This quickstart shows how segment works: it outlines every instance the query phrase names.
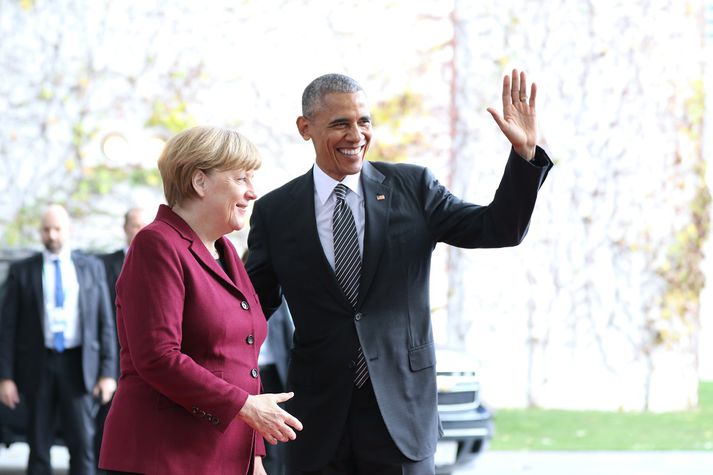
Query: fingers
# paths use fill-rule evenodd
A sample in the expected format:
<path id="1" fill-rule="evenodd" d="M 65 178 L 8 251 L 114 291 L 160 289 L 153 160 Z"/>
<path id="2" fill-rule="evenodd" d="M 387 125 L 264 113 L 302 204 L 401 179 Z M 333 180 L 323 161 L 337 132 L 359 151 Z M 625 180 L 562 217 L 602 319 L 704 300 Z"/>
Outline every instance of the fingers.
<path id="1" fill-rule="evenodd" d="M 278 403 L 281 403 L 291 399 L 294 395 L 293 391 L 288 393 L 282 393 L 274 394 L 275 401 Z"/>
<path id="2" fill-rule="evenodd" d="M 502 118 L 496 109 L 490 106 L 487 110 L 491 115 L 497 124 L 501 129 L 502 130 L 505 126 L 504 122 Z M 508 101 L 509 99 L 509 94 L 508 96 Z"/>
<path id="3" fill-rule="evenodd" d="M 517 69 L 512 69 L 512 85 L 510 91 L 510 95 L 512 103 L 516 104 L 520 102 L 520 92 L 521 78 L 518 73 Z"/>
<path id="4" fill-rule="evenodd" d="M 532 84 L 530 94 L 528 97 L 527 86 L 527 77 L 524 71 L 520 72 L 516 69 L 513 69 L 510 76 L 506 75 L 503 80 L 503 105 L 504 109 L 509 106 L 524 103 L 534 107 L 536 92 L 536 87 L 534 83 Z"/>

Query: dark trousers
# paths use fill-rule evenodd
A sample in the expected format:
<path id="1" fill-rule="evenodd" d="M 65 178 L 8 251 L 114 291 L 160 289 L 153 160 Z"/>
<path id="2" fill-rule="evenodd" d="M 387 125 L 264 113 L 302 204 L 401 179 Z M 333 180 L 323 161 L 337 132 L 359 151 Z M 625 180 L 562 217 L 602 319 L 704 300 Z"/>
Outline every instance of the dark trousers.
<path id="1" fill-rule="evenodd" d="M 109 403 L 100 406 L 96 417 L 94 443 L 94 450 L 95 460 L 98 464 L 100 451 L 103 435 L 104 426 L 109 410 L 111 406 L 111 401 L 107 402 Z M 97 468 L 97 475 L 103 475 L 109 473 L 105 471 Z"/>
<path id="2" fill-rule="evenodd" d="M 50 457 L 50 450 L 54 440 L 53 424 L 57 413 L 60 417 L 62 435 L 70 455 L 70 475 L 95 475 L 96 467 L 93 450 L 94 422 L 97 404 L 91 393 L 85 390 L 82 375 L 81 348 L 76 348 L 60 353 L 47 350 L 45 374 L 39 375 L 40 381 L 35 393 L 28 395 L 28 420 L 27 437 L 30 453 L 28 464 L 28 475 L 50 475 L 52 471 Z"/>
<path id="3" fill-rule="evenodd" d="M 435 471 L 435 464 L 433 456 L 421 461 L 412 461 L 402 454 L 393 441 L 383 421 L 370 380 L 361 388 L 354 388 L 345 429 L 333 459 L 328 465 L 317 471 L 308 471 L 288 470 L 289 475 L 433 475 Z"/>
<path id="4" fill-rule="evenodd" d="M 278 442 L 275 446 L 265 442 L 266 451 L 266 455 L 263 459 L 263 465 L 268 475 L 285 475 L 286 451 L 286 447 L 284 443 Z M 276 366 L 272 364 L 260 366 L 260 376 L 264 393 L 281 393 L 285 390 L 279 376 Z"/>

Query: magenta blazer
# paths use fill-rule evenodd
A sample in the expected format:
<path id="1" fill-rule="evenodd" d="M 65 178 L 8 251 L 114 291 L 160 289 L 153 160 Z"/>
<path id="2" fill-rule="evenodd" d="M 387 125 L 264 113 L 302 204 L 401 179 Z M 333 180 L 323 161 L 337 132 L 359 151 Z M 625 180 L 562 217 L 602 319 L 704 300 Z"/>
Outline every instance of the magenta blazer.
<path id="1" fill-rule="evenodd" d="M 233 246 L 226 238 L 219 239 L 217 245 L 223 257 L 225 270 L 210 254 L 193 230 L 167 206 L 161 205 L 155 219 L 134 238 L 116 286 L 117 323 L 120 346 L 121 377 L 105 426 L 99 464 L 102 469 L 150 474 L 245 474 L 251 469 L 254 455 L 264 455 L 264 441 L 255 431 L 236 416 L 249 395 L 259 394 L 258 352 L 267 332 L 266 322 L 253 287 Z"/>

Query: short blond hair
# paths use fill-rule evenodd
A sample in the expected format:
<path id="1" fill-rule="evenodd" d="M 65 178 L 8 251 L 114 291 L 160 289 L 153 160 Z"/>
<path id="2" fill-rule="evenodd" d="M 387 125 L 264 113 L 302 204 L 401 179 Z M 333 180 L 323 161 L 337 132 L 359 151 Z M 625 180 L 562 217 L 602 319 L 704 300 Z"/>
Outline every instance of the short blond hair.
<path id="1" fill-rule="evenodd" d="M 192 184 L 193 175 L 199 170 L 205 172 L 235 170 L 239 169 L 248 171 L 258 169 L 261 164 L 261 158 L 257 149 L 248 139 L 235 130 L 221 127 L 203 126 L 197 126 L 184 131 L 171 138 L 166 144 L 158 160 L 158 166 L 162 181 L 167 204 L 172 207 L 186 199 L 197 196 Z"/>

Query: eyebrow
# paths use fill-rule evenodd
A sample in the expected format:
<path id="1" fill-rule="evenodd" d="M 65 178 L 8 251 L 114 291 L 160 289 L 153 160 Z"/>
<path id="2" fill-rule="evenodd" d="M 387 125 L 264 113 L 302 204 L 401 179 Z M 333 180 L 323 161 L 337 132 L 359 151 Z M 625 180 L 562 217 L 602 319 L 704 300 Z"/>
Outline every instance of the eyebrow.
<path id="1" fill-rule="evenodd" d="M 350 122 L 350 120 L 346 118 L 338 118 L 333 120 L 328 123 L 329 126 L 334 125 L 338 125 L 345 124 Z M 367 115 L 366 115 L 359 118 L 357 122 L 361 122 L 367 120 L 367 121 L 371 121 L 371 116 Z"/>

